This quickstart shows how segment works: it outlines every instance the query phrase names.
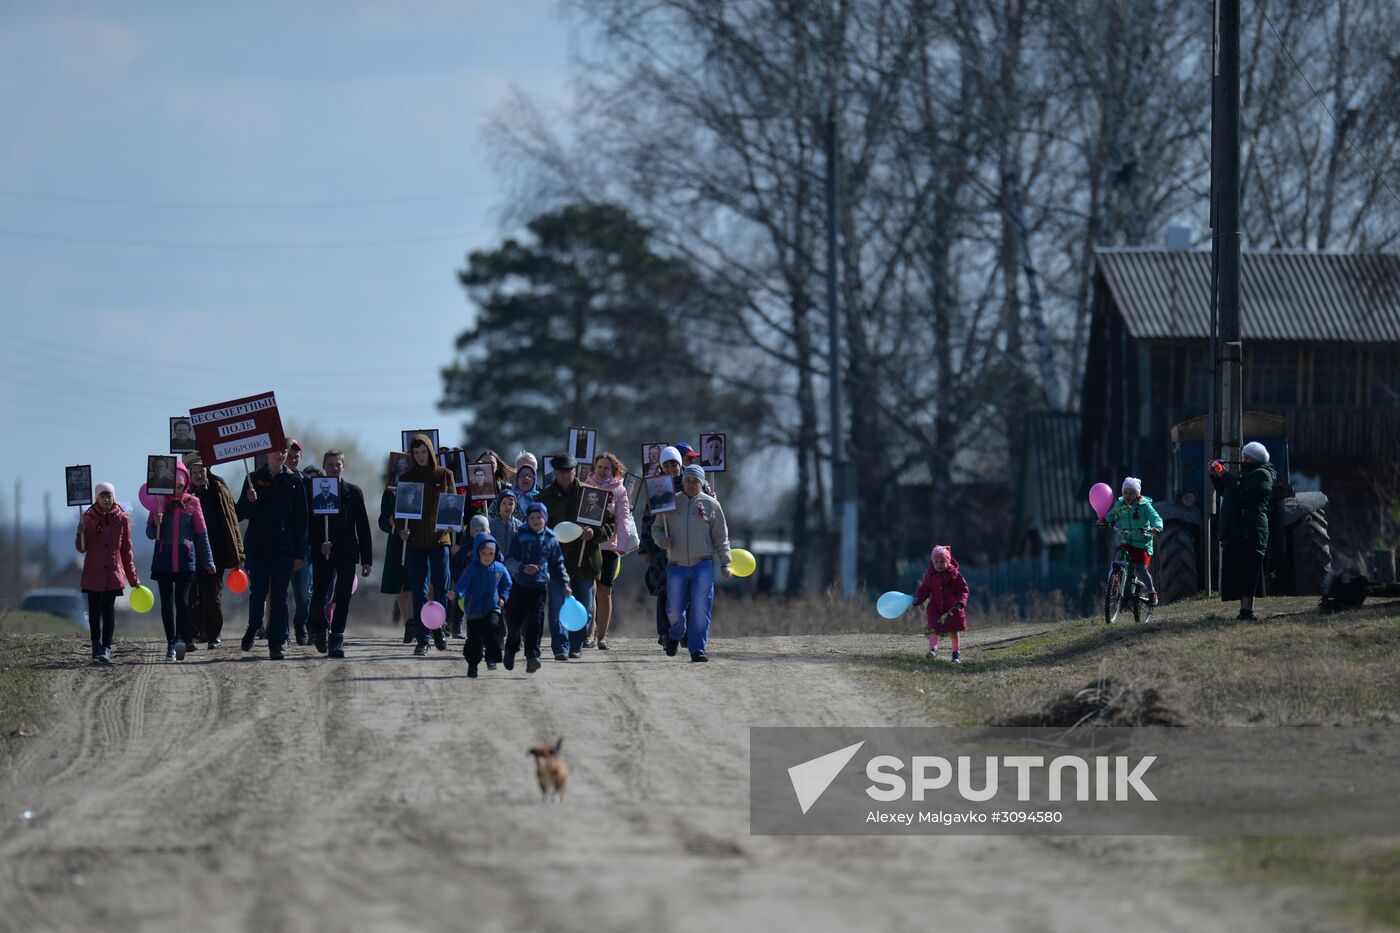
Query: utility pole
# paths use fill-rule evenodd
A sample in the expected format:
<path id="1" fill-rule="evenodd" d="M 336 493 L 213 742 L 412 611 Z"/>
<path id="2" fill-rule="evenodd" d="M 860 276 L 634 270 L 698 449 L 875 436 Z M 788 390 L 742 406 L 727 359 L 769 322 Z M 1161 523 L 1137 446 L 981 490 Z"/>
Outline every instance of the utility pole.
<path id="1" fill-rule="evenodd" d="M 832 516 L 839 529 L 838 569 L 843 598 L 851 598 L 856 592 L 856 548 L 858 513 L 856 500 L 850 488 L 841 410 L 841 362 L 839 338 L 840 317 L 838 280 L 839 154 L 835 99 L 829 103 L 825 129 L 827 225 L 827 265 L 826 276 L 829 342 L 829 392 L 832 463 L 831 476 Z"/>
<path id="2" fill-rule="evenodd" d="M 51 494 L 49 490 L 45 490 L 43 499 L 44 505 L 44 525 L 45 533 L 42 566 L 45 585 L 53 574 L 52 539 L 53 530 L 51 504 Z"/>
<path id="3" fill-rule="evenodd" d="M 10 595 L 18 604 L 22 576 L 23 554 L 21 516 L 22 482 L 18 477 L 15 482 L 14 497 L 13 553 L 10 562 L 11 585 L 10 590 Z"/>
<path id="4" fill-rule="evenodd" d="M 1215 0 L 1215 18 L 1212 93 L 1211 210 L 1212 222 L 1212 329 L 1210 347 L 1212 359 L 1212 397 L 1210 443 L 1205 454 L 1208 461 L 1213 454 L 1232 466 L 1239 464 L 1242 448 L 1242 345 L 1240 312 L 1239 147 L 1240 49 L 1240 0 Z M 1214 511 L 1215 495 L 1207 477 L 1205 538 L 1207 591 L 1211 590 L 1211 525 L 1208 517 Z"/>

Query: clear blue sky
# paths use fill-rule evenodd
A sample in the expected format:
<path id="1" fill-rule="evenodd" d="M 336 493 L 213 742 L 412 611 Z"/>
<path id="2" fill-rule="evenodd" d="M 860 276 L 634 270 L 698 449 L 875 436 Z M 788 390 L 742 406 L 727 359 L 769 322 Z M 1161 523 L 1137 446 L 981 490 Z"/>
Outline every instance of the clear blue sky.
<path id="1" fill-rule="evenodd" d="M 134 500 L 148 454 L 167 451 L 167 417 L 200 405 L 275 388 L 286 420 L 352 432 L 369 450 L 390 450 L 404 427 L 456 428 L 457 418 L 436 413 L 440 377 L 469 311 L 455 274 L 467 252 L 498 239 L 504 180 L 493 171 L 482 125 L 515 85 L 549 103 L 567 98 L 568 23 L 550 0 L 378 3 L 6 3 L 0 7 L 0 435 L 0 496 L 10 517 L 15 476 L 25 480 L 25 524 L 41 521 L 41 494 L 48 489 L 63 520 L 63 466 L 92 462 L 96 480 L 116 481 L 121 499 Z M 411 199 L 397 203 L 345 204 L 377 199 Z M 420 239 L 401 245 L 344 246 Z"/>

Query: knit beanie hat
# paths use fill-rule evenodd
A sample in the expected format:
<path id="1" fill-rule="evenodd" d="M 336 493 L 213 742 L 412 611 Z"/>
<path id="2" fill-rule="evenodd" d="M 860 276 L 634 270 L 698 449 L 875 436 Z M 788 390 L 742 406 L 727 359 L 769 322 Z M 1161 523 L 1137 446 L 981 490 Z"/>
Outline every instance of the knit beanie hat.
<path id="1" fill-rule="evenodd" d="M 469 525 L 469 534 L 474 535 L 481 533 L 489 533 L 490 528 L 489 521 L 486 516 L 478 514 L 472 516 Z"/>
<path id="2" fill-rule="evenodd" d="M 663 464 L 673 461 L 677 463 L 683 463 L 680 451 L 674 446 L 666 446 L 661 453 L 660 463 Z"/>
<path id="3" fill-rule="evenodd" d="M 1122 485 L 1121 490 L 1125 492 L 1131 490 L 1140 495 L 1142 491 L 1142 480 L 1139 478 L 1129 476 L 1124 479 Z"/>
<path id="4" fill-rule="evenodd" d="M 1270 461 L 1270 455 L 1266 447 L 1257 441 L 1246 444 L 1243 448 L 1242 452 L 1244 456 L 1257 462 L 1264 463 Z"/>
<path id="5" fill-rule="evenodd" d="M 696 464 L 692 464 L 684 468 L 683 473 L 683 477 L 698 480 L 702 485 L 706 480 L 704 468 Z"/>
<path id="6" fill-rule="evenodd" d="M 951 561 L 951 551 L 949 547 L 945 545 L 940 545 L 933 548 L 931 552 L 931 560 L 936 560 L 941 557 L 945 562 Z"/>
<path id="7" fill-rule="evenodd" d="M 533 502 L 526 508 L 526 513 L 527 517 L 532 514 L 537 512 L 541 514 L 547 522 L 549 515 L 547 507 L 543 503 L 537 502 Z"/>
<path id="8" fill-rule="evenodd" d="M 523 450 L 516 455 L 515 466 L 517 472 L 522 465 L 526 465 L 530 466 L 532 470 L 538 471 L 538 462 L 534 454 Z"/>
<path id="9" fill-rule="evenodd" d="M 110 493 L 115 501 L 116 497 L 116 493 L 114 485 L 106 482 L 96 484 L 94 494 L 94 498 L 100 497 L 103 492 Z"/>

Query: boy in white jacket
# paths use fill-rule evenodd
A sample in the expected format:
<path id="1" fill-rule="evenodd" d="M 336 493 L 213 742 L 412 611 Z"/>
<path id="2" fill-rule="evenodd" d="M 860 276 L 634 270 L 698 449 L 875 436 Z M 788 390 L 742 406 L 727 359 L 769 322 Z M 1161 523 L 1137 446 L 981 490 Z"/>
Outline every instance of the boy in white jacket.
<path id="1" fill-rule="evenodd" d="M 707 662 L 706 650 L 714 600 L 714 578 L 716 561 L 725 578 L 731 577 L 731 552 L 724 513 L 718 500 L 704 492 L 705 472 L 700 466 L 692 464 L 683 471 L 683 489 L 676 496 L 676 511 L 658 516 L 651 532 L 656 545 L 667 552 L 667 609 L 670 626 L 665 645 L 667 654 L 674 656 L 682 639 L 686 639 L 692 662 Z"/>

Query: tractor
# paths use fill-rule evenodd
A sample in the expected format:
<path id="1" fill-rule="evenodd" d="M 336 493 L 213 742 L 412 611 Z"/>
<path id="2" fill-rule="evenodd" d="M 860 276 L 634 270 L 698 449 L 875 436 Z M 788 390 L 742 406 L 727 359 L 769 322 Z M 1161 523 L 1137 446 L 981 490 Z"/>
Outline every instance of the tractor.
<path id="1" fill-rule="evenodd" d="M 1320 492 L 1296 492 L 1289 481 L 1289 452 L 1285 419 L 1277 415 L 1247 411 L 1243 415 L 1243 437 L 1263 443 L 1278 474 L 1270 504 L 1269 543 L 1265 561 L 1267 591 L 1271 595 L 1321 595 L 1331 569 L 1330 543 L 1326 516 L 1327 496 Z M 1165 524 L 1157 545 L 1154 572 L 1163 602 L 1170 602 L 1201 593 L 1208 551 L 1202 538 L 1203 526 L 1206 417 L 1200 416 L 1172 427 L 1172 458 L 1169 500 L 1154 503 Z M 1218 579 L 1218 554 L 1210 554 L 1213 579 Z"/>

